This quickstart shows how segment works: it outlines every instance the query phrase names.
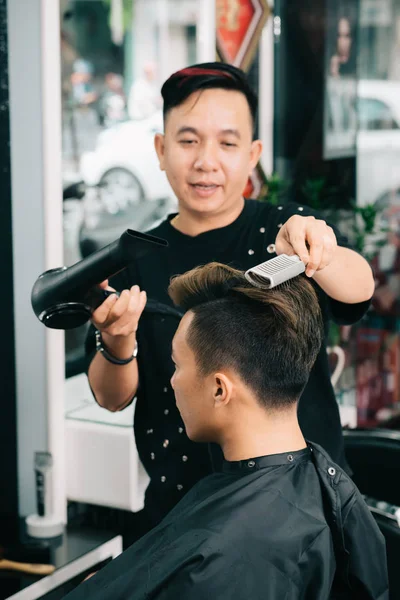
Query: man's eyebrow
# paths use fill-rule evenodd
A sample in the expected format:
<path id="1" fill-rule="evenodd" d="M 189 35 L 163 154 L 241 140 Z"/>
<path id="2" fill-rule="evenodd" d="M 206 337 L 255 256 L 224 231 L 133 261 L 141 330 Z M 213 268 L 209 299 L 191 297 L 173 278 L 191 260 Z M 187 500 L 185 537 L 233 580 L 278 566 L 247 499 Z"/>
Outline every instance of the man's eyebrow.
<path id="1" fill-rule="evenodd" d="M 228 135 L 232 135 L 240 139 L 240 133 L 237 129 L 229 128 L 227 129 L 221 130 L 220 134 Z"/>
<path id="2" fill-rule="evenodd" d="M 191 133 L 197 135 L 198 135 L 198 131 L 193 127 L 187 126 L 183 126 L 177 131 L 177 135 L 179 135 L 185 133 Z"/>
<path id="3" fill-rule="evenodd" d="M 195 135 L 199 135 L 199 133 L 197 129 L 193 127 L 189 126 L 181 126 L 177 132 L 177 136 L 186 133 L 191 133 Z M 232 128 L 228 128 L 219 131 L 219 135 L 232 135 L 240 139 L 240 132 L 236 129 Z"/>

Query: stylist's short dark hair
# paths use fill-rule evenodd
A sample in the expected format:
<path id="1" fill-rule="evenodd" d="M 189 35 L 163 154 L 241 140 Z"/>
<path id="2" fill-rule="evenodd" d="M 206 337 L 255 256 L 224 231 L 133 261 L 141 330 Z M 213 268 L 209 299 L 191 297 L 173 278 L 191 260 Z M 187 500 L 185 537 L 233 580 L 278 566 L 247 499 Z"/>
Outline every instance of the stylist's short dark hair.
<path id="1" fill-rule="evenodd" d="M 253 130 L 256 122 L 258 103 L 257 97 L 251 88 L 245 74 L 242 70 L 227 63 L 215 62 L 196 64 L 176 72 L 169 77 L 162 86 L 161 93 L 164 101 L 163 108 L 164 120 L 171 109 L 182 104 L 191 94 L 200 90 L 211 89 L 222 89 L 238 91 L 242 93 L 246 97 L 249 107 L 253 123 Z"/>
<path id="2" fill-rule="evenodd" d="M 308 380 L 310 372 L 321 346 L 323 335 L 323 322 L 316 292 L 312 284 L 302 275 L 274 289 L 264 290 L 253 287 L 246 279 L 243 272 L 219 263 L 211 263 L 202 267 L 198 267 L 173 279 L 169 287 L 169 295 L 178 306 L 195 313 L 187 333 L 187 341 L 194 353 L 200 373 L 206 376 L 225 367 L 232 368 L 253 391 L 261 404 L 274 409 L 284 408 L 298 400 Z"/>

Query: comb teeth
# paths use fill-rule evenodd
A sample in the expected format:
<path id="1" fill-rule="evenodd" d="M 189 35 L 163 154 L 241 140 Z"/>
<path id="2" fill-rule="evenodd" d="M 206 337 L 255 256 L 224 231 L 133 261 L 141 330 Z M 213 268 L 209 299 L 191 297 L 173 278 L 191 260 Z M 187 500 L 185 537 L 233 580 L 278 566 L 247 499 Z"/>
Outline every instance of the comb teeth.
<path id="1" fill-rule="evenodd" d="M 283 269 L 290 267 L 294 264 L 293 258 L 296 258 L 285 255 L 281 255 L 260 264 L 255 267 L 267 275 L 272 275 L 278 272 Z"/>
<path id="2" fill-rule="evenodd" d="M 263 289 L 270 289 L 291 279 L 299 275 L 305 271 L 305 266 L 298 256 L 290 256 L 283 254 L 249 269 L 245 274 L 246 279 L 254 286 Z"/>

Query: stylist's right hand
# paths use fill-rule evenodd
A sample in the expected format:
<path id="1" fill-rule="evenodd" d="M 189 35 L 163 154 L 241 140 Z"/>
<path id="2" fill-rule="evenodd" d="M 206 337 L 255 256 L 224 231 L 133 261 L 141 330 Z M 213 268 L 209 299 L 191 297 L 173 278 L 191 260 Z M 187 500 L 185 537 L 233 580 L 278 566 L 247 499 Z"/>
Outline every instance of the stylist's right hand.
<path id="1" fill-rule="evenodd" d="M 146 304 L 147 299 L 146 292 L 140 290 L 139 286 L 135 285 L 128 289 L 123 290 L 120 295 L 112 294 L 93 312 L 91 320 L 96 328 L 100 331 L 105 344 L 111 350 L 116 350 L 116 354 L 120 356 L 131 353 L 135 344 L 137 330 L 140 317 Z M 108 281 L 104 281 L 99 286 L 110 291 L 116 291 L 108 285 Z"/>

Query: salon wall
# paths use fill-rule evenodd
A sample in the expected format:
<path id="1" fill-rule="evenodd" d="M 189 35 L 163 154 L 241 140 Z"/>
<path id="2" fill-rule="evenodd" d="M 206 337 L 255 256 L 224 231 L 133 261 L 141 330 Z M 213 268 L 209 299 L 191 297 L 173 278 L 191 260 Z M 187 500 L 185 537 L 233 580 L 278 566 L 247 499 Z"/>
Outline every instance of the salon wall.
<path id="1" fill-rule="evenodd" d="M 51 451 L 55 462 L 52 495 L 53 509 L 61 519 L 64 508 L 62 463 L 63 441 L 63 398 L 64 362 L 63 335 L 59 332 L 47 330 L 37 320 L 32 310 L 30 300 L 32 287 L 38 275 L 47 269 L 62 265 L 61 129 L 59 125 L 60 101 L 60 71 L 58 54 L 53 48 L 59 48 L 59 31 L 58 4 L 52 0 L 8 0 L 7 10 L 10 121 L 11 196 L 7 223 L 2 219 L 1 224 L 10 245 L 6 266 L 10 280 L 8 289 L 13 291 L 14 297 L 10 294 L 6 316 L 7 326 L 11 328 L 16 349 L 10 352 L 8 370 L 1 366 L 4 379 L 12 374 L 15 379 L 12 398 L 16 412 L 17 444 L 8 443 L 4 451 L 7 457 L 16 454 L 17 462 L 12 465 L 14 489 L 17 476 L 18 506 L 13 499 L 13 511 L 24 517 L 35 512 L 34 455 L 36 451 Z M 15 430 L 15 412 L 13 420 L 9 417 L 4 426 Z"/>

